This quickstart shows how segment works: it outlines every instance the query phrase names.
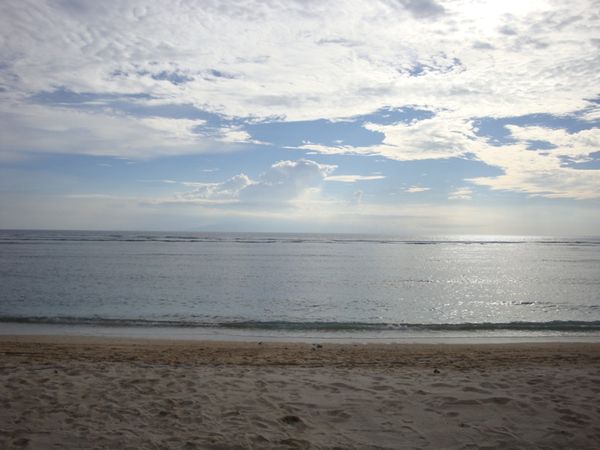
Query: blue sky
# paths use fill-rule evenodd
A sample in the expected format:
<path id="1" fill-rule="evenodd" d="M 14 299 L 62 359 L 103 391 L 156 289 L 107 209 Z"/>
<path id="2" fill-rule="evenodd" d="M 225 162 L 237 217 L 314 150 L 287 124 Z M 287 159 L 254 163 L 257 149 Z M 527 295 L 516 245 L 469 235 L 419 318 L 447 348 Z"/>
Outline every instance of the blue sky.
<path id="1" fill-rule="evenodd" d="M 593 1 L 397 0 L 328 2 L 92 1 L 67 0 L 7 1 L 0 3 L 0 228 L 23 228 L 363 232 L 409 235 L 432 234 L 597 234 L 600 227 L 600 19 Z"/>

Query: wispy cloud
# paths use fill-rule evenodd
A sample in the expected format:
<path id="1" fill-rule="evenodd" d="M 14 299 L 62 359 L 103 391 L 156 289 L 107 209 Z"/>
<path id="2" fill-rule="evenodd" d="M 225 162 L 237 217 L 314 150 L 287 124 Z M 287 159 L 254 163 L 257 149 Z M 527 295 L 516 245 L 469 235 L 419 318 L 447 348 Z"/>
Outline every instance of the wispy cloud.
<path id="1" fill-rule="evenodd" d="M 325 178 L 324 181 L 333 181 L 338 182 L 353 183 L 357 181 L 367 181 L 384 179 L 386 177 L 382 175 L 330 175 Z"/>
<path id="2" fill-rule="evenodd" d="M 139 179 L 138 182 L 145 183 L 153 183 L 172 184 L 178 184 L 179 182 L 175 180 L 167 179 Z"/>
<path id="3" fill-rule="evenodd" d="M 237 127 L 224 127 L 217 131 L 216 139 L 223 142 L 234 143 L 260 144 L 263 145 L 268 143 L 252 138 L 250 134 L 246 131 Z"/>
<path id="4" fill-rule="evenodd" d="M 460 187 L 451 192 L 448 196 L 449 201 L 450 200 L 470 200 L 472 197 L 472 189 L 471 189 L 467 187 Z"/>
<path id="5" fill-rule="evenodd" d="M 405 192 L 410 193 L 418 193 L 428 191 L 431 189 L 427 187 L 415 186 L 410 186 L 409 188 L 405 189 Z"/>

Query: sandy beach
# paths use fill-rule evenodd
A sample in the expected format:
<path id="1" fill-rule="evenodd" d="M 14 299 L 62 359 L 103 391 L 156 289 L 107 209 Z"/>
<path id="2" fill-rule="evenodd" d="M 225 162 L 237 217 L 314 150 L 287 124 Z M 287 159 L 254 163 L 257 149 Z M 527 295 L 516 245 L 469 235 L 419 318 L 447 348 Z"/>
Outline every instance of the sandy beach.
<path id="1" fill-rule="evenodd" d="M 600 444 L 600 344 L 421 345 L 403 344 L 313 344 L 190 342 L 71 337 L 0 336 L 0 448 L 63 449 L 100 448 L 144 449 L 327 448 L 599 448 Z"/>

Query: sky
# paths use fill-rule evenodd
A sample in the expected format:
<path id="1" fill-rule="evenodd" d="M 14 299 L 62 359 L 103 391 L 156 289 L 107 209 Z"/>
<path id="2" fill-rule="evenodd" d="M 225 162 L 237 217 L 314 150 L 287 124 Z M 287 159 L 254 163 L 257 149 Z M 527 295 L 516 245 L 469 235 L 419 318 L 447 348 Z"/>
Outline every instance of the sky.
<path id="1" fill-rule="evenodd" d="M 600 228 L 600 9 L 596 0 L 468 0 L 276 1 L 3 0 L 0 4 L 0 228 L 378 233 L 397 235 L 484 234 L 551 235 L 598 235 Z"/>

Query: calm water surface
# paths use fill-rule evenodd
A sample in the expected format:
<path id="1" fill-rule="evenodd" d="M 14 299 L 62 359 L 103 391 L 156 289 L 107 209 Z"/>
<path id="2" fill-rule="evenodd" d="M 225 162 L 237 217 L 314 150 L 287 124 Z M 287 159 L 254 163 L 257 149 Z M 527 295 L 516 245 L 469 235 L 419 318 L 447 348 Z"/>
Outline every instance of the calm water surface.
<path id="1" fill-rule="evenodd" d="M 545 330 L 564 332 L 600 331 L 600 239 L 578 239 L 506 237 L 452 237 L 397 239 L 372 236 L 259 234 L 47 232 L 37 231 L 1 231 L 0 236 L 0 321 L 135 326 L 227 327 L 240 329 L 287 330 L 373 330 Z"/>

